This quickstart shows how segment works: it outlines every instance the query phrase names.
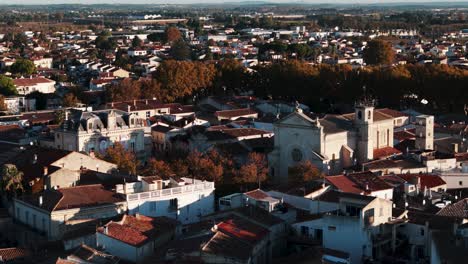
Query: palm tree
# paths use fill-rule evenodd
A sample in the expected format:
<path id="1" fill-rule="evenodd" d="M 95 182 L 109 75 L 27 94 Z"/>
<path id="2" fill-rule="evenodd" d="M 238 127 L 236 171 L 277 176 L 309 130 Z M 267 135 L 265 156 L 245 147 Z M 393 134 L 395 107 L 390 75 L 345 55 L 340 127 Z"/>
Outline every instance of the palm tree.
<path id="1" fill-rule="evenodd" d="M 1 174 L 0 186 L 2 191 L 4 191 L 8 194 L 12 194 L 16 197 L 18 191 L 24 191 L 24 188 L 22 183 L 23 179 L 23 174 L 22 172 L 18 170 L 16 166 L 12 164 L 5 164 L 2 169 Z"/>

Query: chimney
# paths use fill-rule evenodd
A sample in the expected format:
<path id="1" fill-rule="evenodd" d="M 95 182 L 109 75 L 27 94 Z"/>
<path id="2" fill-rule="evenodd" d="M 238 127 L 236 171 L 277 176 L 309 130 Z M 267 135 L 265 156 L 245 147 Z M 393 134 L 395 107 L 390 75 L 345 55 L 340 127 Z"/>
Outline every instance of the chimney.
<path id="1" fill-rule="evenodd" d="M 130 112 L 131 110 L 131 106 L 129 104 L 127 107 L 127 112 Z"/>
<path id="2" fill-rule="evenodd" d="M 104 234 L 108 235 L 108 226 L 106 226 L 108 225 L 104 226 Z"/>
<path id="3" fill-rule="evenodd" d="M 113 109 L 114 106 L 114 102 L 111 102 L 111 106 Z"/>
<path id="4" fill-rule="evenodd" d="M 458 143 L 452 143 L 452 150 L 454 154 L 457 153 L 458 153 Z"/>
<path id="5" fill-rule="evenodd" d="M 145 102 L 146 105 L 148 105 L 148 99 L 146 99 Z"/>
<path id="6" fill-rule="evenodd" d="M 133 103 L 133 105 L 136 106 L 136 100 L 134 98 Z"/>
<path id="7" fill-rule="evenodd" d="M 42 207 L 43 203 L 43 196 L 41 196 L 43 195 L 39 196 L 39 206 Z"/>
<path id="8" fill-rule="evenodd" d="M 36 164 L 37 162 L 38 157 L 37 154 L 34 154 L 33 160 L 33 164 Z"/>
<path id="9" fill-rule="evenodd" d="M 48 168 L 49 167 L 45 166 L 43 168 L 43 176 L 47 176 L 48 174 Z"/>

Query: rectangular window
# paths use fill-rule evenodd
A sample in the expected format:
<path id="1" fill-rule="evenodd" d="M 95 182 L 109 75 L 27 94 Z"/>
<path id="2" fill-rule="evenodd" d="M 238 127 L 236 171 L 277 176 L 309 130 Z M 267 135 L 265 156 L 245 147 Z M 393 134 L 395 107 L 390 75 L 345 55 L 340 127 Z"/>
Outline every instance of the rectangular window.
<path id="1" fill-rule="evenodd" d="M 425 231 L 424 228 L 421 228 L 420 231 L 420 235 L 423 236 L 425 235 Z"/>
<path id="2" fill-rule="evenodd" d="M 301 226 L 301 235 L 304 236 L 309 236 L 309 227 L 305 226 Z"/>
<path id="3" fill-rule="evenodd" d="M 148 111 L 146 112 L 146 116 L 148 119 L 151 115 L 150 116 L 150 111 Z"/>
<path id="4" fill-rule="evenodd" d="M 459 186 L 463 186 L 463 181 L 459 181 Z"/>
<path id="5" fill-rule="evenodd" d="M 178 208 L 178 199 L 176 198 L 172 199 L 170 201 L 169 207 L 169 211 L 176 211 Z"/>
<path id="6" fill-rule="evenodd" d="M 336 227 L 334 226 L 328 226 L 328 230 L 331 231 L 336 231 Z"/>

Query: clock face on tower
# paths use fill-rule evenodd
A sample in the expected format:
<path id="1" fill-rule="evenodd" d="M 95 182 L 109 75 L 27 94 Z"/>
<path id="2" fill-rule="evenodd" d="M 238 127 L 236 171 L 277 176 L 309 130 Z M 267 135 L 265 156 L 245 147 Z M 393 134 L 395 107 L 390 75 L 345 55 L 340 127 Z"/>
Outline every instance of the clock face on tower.
<path id="1" fill-rule="evenodd" d="M 298 162 L 302 160 L 303 156 L 302 151 L 300 149 L 294 148 L 291 153 L 291 154 L 293 161 Z"/>

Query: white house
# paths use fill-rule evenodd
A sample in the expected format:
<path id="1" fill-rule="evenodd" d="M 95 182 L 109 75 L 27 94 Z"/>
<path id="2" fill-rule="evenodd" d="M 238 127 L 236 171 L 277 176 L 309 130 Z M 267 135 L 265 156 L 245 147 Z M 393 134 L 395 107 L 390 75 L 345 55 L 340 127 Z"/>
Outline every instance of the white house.
<path id="1" fill-rule="evenodd" d="M 14 208 L 15 212 L 14 217 L 17 221 L 45 235 L 49 241 L 60 240 L 67 232 L 75 230 L 83 223 L 95 220 L 110 218 L 124 213 L 127 209 L 126 202 L 123 195 L 117 194 L 112 191 L 104 189 L 102 185 L 87 185 L 53 190 L 47 190 L 43 192 L 14 199 Z"/>
<path id="2" fill-rule="evenodd" d="M 210 182 L 187 178 L 169 178 L 163 179 L 156 176 L 150 177 L 140 177 L 138 182 L 122 184 L 116 186 L 118 192 L 126 195 L 126 199 L 128 203 L 129 213 L 134 214 L 138 213 L 143 215 L 152 217 L 165 216 L 178 220 L 183 224 L 198 222 L 202 216 L 213 213 L 214 211 L 214 183 Z"/>
<path id="3" fill-rule="evenodd" d="M 55 91 L 55 81 L 42 77 L 31 77 L 29 78 L 22 78 L 14 79 L 13 81 L 18 92 L 18 94 L 25 95 L 37 91 L 43 93 L 54 93 Z"/>

